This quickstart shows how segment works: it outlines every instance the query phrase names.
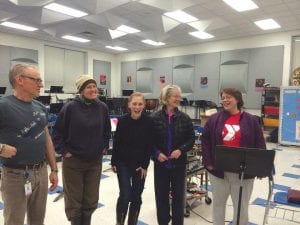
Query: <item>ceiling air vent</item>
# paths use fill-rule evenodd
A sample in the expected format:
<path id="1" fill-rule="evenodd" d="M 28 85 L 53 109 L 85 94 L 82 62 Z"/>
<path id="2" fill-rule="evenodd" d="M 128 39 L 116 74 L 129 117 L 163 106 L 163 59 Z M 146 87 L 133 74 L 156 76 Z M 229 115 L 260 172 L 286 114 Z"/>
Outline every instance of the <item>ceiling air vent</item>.
<path id="1" fill-rule="evenodd" d="M 78 34 L 83 35 L 89 37 L 94 37 L 97 35 L 93 33 L 88 31 L 85 31 Z"/>

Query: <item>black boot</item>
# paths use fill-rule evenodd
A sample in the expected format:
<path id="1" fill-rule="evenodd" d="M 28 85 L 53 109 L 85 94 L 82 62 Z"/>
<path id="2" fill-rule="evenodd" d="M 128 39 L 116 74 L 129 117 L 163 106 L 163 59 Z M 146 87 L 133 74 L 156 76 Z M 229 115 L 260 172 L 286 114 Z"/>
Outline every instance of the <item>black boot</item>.
<path id="1" fill-rule="evenodd" d="M 81 222 L 81 217 L 75 217 L 70 220 L 71 221 L 71 225 L 82 225 Z"/>
<path id="2" fill-rule="evenodd" d="M 139 211 L 140 213 L 140 208 L 134 209 L 131 207 L 130 206 L 128 220 L 128 225 L 136 225 L 138 221 Z"/>
<path id="3" fill-rule="evenodd" d="M 116 225 L 124 225 L 125 220 L 126 216 L 126 213 L 122 212 L 121 212 L 117 210 L 116 217 L 117 222 Z"/>
<path id="4" fill-rule="evenodd" d="M 82 221 L 81 225 L 90 225 L 91 223 L 91 215 L 84 215 L 86 216 L 82 216 Z"/>

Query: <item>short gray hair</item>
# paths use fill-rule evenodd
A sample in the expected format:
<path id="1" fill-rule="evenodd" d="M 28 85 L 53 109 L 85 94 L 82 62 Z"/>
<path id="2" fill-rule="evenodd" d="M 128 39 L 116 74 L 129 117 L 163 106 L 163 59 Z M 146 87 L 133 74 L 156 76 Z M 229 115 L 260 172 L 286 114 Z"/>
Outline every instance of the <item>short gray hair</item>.
<path id="1" fill-rule="evenodd" d="M 181 95 L 181 88 L 179 86 L 170 84 L 162 88 L 159 100 L 160 100 L 160 104 L 165 105 L 167 104 L 167 98 L 171 96 L 174 91 L 176 91 L 180 92 Z"/>
<path id="2" fill-rule="evenodd" d="M 9 73 L 9 79 L 10 83 L 13 88 L 15 87 L 15 77 L 18 75 L 24 75 L 25 71 L 30 68 L 36 69 L 36 67 L 28 64 L 18 64 L 14 65 L 10 70 Z"/>

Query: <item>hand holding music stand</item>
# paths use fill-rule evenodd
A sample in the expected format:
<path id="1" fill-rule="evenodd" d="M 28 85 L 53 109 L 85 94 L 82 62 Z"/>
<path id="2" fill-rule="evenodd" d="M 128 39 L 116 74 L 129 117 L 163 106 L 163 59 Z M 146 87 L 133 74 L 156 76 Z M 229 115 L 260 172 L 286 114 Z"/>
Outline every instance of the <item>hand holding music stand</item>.
<path id="1" fill-rule="evenodd" d="M 274 167 L 273 165 L 275 154 L 275 150 L 267 150 L 254 148 L 236 147 L 231 147 L 227 146 L 217 145 L 215 153 L 216 158 L 215 165 L 216 169 L 221 171 L 228 172 L 238 173 L 240 176 L 240 184 L 238 206 L 237 225 L 239 225 L 240 213 L 242 194 L 244 174 L 249 175 L 261 177 L 269 177 L 270 180 L 272 180 L 272 172 Z"/>

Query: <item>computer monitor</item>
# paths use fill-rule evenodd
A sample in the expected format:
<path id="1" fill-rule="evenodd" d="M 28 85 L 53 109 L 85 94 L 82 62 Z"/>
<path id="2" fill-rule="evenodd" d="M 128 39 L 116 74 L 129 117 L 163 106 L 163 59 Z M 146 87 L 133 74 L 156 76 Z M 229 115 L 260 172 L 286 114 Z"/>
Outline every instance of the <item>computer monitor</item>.
<path id="1" fill-rule="evenodd" d="M 0 95 L 4 95 L 6 91 L 6 87 L 0 87 Z"/>
<path id="2" fill-rule="evenodd" d="M 50 86 L 50 93 L 64 93 L 63 88 L 63 86 Z"/>
<path id="3" fill-rule="evenodd" d="M 122 90 L 122 96 L 129 96 L 135 91 L 132 90 Z"/>
<path id="4" fill-rule="evenodd" d="M 57 114 L 59 113 L 62 108 L 64 104 L 65 103 L 54 103 L 50 104 L 50 113 Z"/>
<path id="5" fill-rule="evenodd" d="M 52 96 L 40 96 L 35 99 L 45 105 L 50 105 L 51 97 Z"/>

